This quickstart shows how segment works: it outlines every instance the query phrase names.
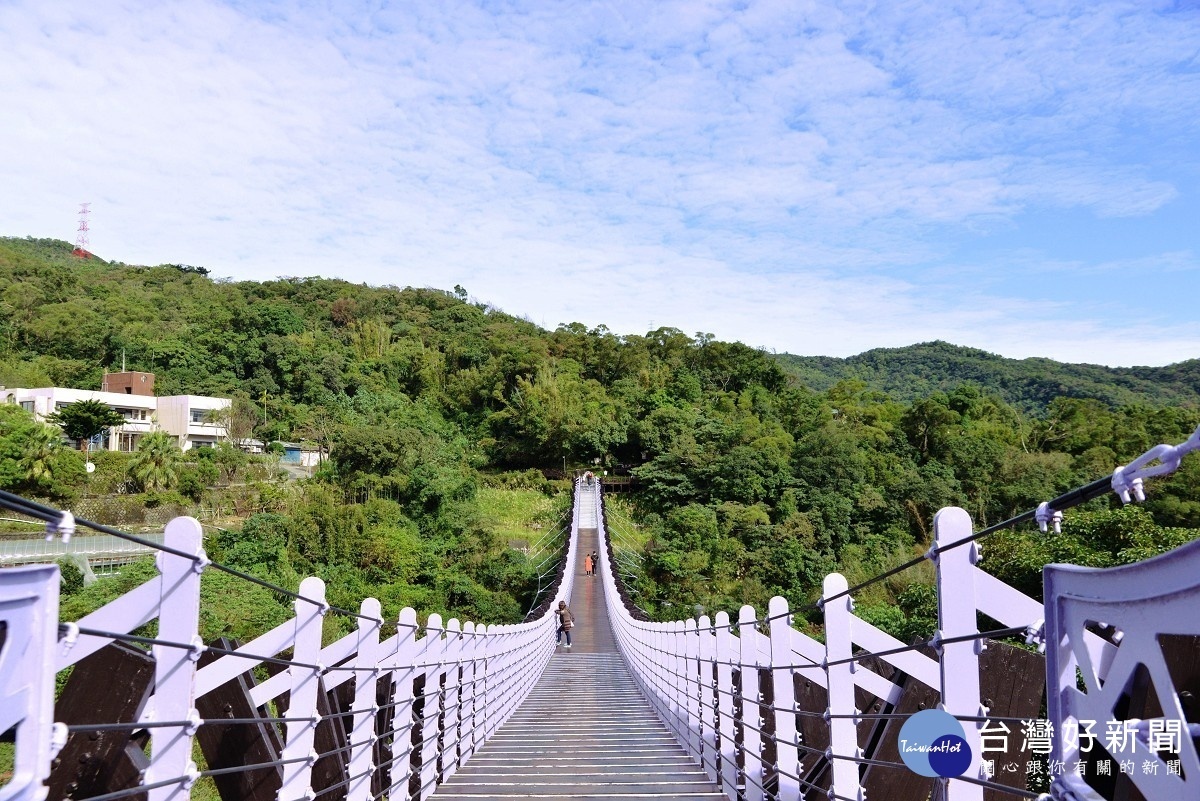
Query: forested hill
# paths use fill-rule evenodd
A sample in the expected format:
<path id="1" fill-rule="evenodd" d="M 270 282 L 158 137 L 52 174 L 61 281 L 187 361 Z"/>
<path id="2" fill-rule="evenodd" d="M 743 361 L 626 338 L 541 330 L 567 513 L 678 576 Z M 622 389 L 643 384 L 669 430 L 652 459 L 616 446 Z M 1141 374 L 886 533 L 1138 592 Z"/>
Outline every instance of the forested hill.
<path id="1" fill-rule="evenodd" d="M 784 370 L 814 391 L 826 391 L 842 380 L 855 379 L 898 400 L 911 401 L 937 391 L 950 392 L 963 383 L 973 383 L 1028 411 L 1042 411 L 1057 397 L 1096 399 L 1110 406 L 1140 403 L 1161 404 L 1200 404 L 1200 357 L 1164 367 L 1113 368 L 1087 364 L 1066 364 L 1043 358 L 1010 359 L 976 349 L 935 341 L 901 348 L 875 349 L 848 358 L 810 357 L 782 354 L 777 357 Z"/>
<path id="2" fill-rule="evenodd" d="M 302 488 L 311 498 L 282 521 L 249 520 L 242 534 L 275 531 L 287 558 L 265 571 L 281 580 L 324 563 L 330 576 L 347 564 L 402 583 L 376 597 L 422 597 L 478 619 L 505 619 L 519 596 L 483 520 L 478 489 L 514 474 L 545 483 L 535 472 L 587 467 L 631 472 L 638 482 L 627 516 L 637 520 L 643 572 L 634 590 L 650 613 L 669 617 L 680 608 L 732 609 L 782 594 L 797 603 L 814 598 L 826 573 L 839 569 L 854 583 L 927 550 L 933 516 L 942 506 L 961 506 L 981 525 L 998 522 L 1106 474 L 1160 442 L 1182 442 L 1200 425 L 1195 362 L 1159 370 L 1110 370 L 1037 360 L 1013 361 L 941 344 L 869 353 L 849 360 L 781 359 L 757 349 L 667 327 L 633 336 L 571 322 L 551 331 L 469 299 L 467 291 L 374 287 L 334 279 L 288 278 L 262 282 L 216 280 L 186 264 L 144 267 L 72 258 L 70 244 L 51 240 L 0 239 L 0 385 L 98 388 L 104 368 L 154 371 L 159 394 L 222 394 L 233 398 L 233 438 L 317 442 L 331 458 Z M 1142 558 L 1194 537 L 1200 526 L 1200 460 L 1190 459 L 1177 474 L 1154 481 L 1146 504 L 1124 510 L 1110 497 L 1068 517 L 1062 536 L 988 540 L 989 570 L 1031 593 L 1039 592 L 1041 566 L 1053 560 L 1100 566 Z M 18 406 L 0 413 L 0 458 L 0 488 L 53 492 L 29 455 L 44 436 Z M 906 590 L 909 575 L 865 593 L 862 608 L 926 621 L 927 596 Z M 394 506 L 346 510 L 311 500 L 365 494 L 384 494 Z M 246 567 L 277 562 L 256 544 Z M 875 617 L 892 632 L 909 633 L 905 620 Z"/>

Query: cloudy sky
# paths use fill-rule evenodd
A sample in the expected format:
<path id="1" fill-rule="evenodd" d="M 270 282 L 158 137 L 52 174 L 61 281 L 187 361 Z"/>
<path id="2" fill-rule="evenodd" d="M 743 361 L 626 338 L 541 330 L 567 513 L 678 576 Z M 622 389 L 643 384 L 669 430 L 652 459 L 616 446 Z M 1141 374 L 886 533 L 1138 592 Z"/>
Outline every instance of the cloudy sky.
<path id="1" fill-rule="evenodd" d="M 91 250 L 104 258 L 131 263 L 189 263 L 238 280 L 324 274 L 377 285 L 464 286 L 473 298 L 550 327 L 573 320 L 635 334 L 665 325 L 791 353 L 841 356 L 938 338 L 1011 356 L 1118 365 L 1169 363 L 1200 356 L 1200 7 L 1198 0 L 828 2 L 824 0 L 431 2 L 64 2 L 0 0 L 0 235 L 75 238 L 79 202 L 91 201 Z"/>

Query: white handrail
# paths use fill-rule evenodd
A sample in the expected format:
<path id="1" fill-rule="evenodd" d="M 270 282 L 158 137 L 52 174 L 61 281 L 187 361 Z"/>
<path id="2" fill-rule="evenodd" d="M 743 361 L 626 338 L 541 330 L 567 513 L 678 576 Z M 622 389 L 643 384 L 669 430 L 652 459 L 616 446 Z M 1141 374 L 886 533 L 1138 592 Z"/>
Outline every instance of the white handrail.
<path id="1" fill-rule="evenodd" d="M 322 619 L 330 613 L 321 579 L 305 578 L 295 601 L 293 618 L 198 669 L 198 657 L 207 649 L 198 639 L 201 572 L 210 564 L 200 547 L 200 524 L 192 518 L 177 518 L 167 526 L 156 564 L 160 574 L 75 623 L 58 623 L 58 566 L 11 567 L 0 570 L 0 622 L 5 632 L 0 666 L 0 731 L 16 730 L 15 774 L 0 790 L 0 801 L 42 801 L 53 758 L 66 742 L 67 732 L 53 717 L 54 675 L 112 642 L 151 642 L 156 663 L 153 697 L 137 723 L 150 729 L 153 742 L 144 781 L 119 796 L 147 793 L 152 801 L 182 801 L 201 774 L 191 760 L 192 742 L 201 721 L 194 699 L 270 660 L 291 667 L 251 689 L 253 705 L 262 706 L 286 693 L 290 695 L 283 749 L 278 762 L 283 771 L 280 799 L 312 798 L 313 736 L 321 719 L 317 710 L 318 680 L 328 690 L 358 675 L 351 716 L 346 787 L 347 801 L 373 801 L 370 776 L 383 766 L 375 764 L 376 683 L 391 680 L 395 730 L 388 795 L 407 799 L 412 767 L 411 748 L 420 749 L 415 799 L 425 799 L 477 751 L 527 697 L 554 653 L 554 617 L 550 613 L 520 624 L 476 625 L 431 614 L 423 627 L 410 607 L 399 612 L 396 634 L 380 643 L 380 602 L 365 598 L 358 614 L 358 630 L 322 647 Z M 570 599 L 575 574 L 566 568 L 551 604 Z M 579 513 L 575 510 L 565 559 L 570 564 L 577 550 Z M 135 637 L 131 632 L 154 620 L 160 621 L 155 638 Z M 419 719 L 413 719 L 418 703 L 424 709 Z M 422 735 L 413 745 L 413 727 Z"/>
<path id="2" fill-rule="evenodd" d="M 657 623 L 634 619 L 621 600 L 613 572 L 600 492 L 581 494 L 576 505 L 594 504 L 600 524 L 602 577 L 609 614 L 619 646 L 640 687 L 676 739 L 731 799 L 797 801 L 813 790 L 841 799 L 866 799 L 859 768 L 867 763 L 858 730 L 862 712 L 855 707 L 856 690 L 893 704 L 901 698 L 902 688 L 862 660 L 871 655 L 938 693 L 941 709 L 960 720 L 973 758 L 961 779 L 940 780 L 945 801 L 982 801 L 985 785 L 1021 798 L 1036 795 L 991 782 L 983 764 L 981 734 L 988 712 L 980 692 L 980 655 L 987 643 L 975 624 L 980 611 L 1037 643 L 1043 635 L 1043 618 L 1057 648 L 1047 676 L 1048 694 L 1065 702 L 1050 704 L 1052 727 L 1089 709 L 1113 709 L 1117 696 L 1075 693 L 1076 667 L 1085 666 L 1096 684 L 1104 682 L 1118 647 L 1083 629 L 1087 613 L 1049 615 L 1067 594 L 1078 608 L 1083 585 L 1093 597 L 1120 591 L 1097 572 L 1139 590 L 1132 595 L 1154 605 L 1140 613 L 1110 608 L 1104 620 L 1129 619 L 1146 651 L 1158 632 L 1200 634 L 1200 618 L 1193 610 L 1200 597 L 1200 542 L 1139 565 L 1103 571 L 1076 568 L 1048 570 L 1045 607 L 976 567 L 980 554 L 967 513 L 958 508 L 942 509 L 935 518 L 935 558 L 939 625 L 935 638 L 938 658 L 926 656 L 854 615 L 844 576 L 828 575 L 823 586 L 824 644 L 793 628 L 786 598 L 773 597 L 765 617 L 743 605 L 735 624 L 725 612 L 683 621 Z M 1200 763 L 1192 749 L 1183 763 L 1186 780 L 1159 766 L 1161 775 L 1138 782 L 1139 787 L 1168 790 L 1146 797 L 1164 801 L 1198 796 L 1192 785 L 1200 784 Z M 1098 795 L 1086 795 L 1082 781 L 1063 774 L 1044 798 L 1103 801 Z M 822 709 L 800 709 L 793 687 L 805 681 L 824 689 L 828 701 Z M 827 747 L 815 748 L 797 733 L 802 719 L 824 727 Z M 1120 662 L 1126 672 L 1137 664 L 1162 665 L 1162 656 L 1139 652 Z M 828 788 L 812 784 L 810 767 L 820 759 L 828 766 Z M 1164 667 L 1154 679 L 1174 690 Z M 1183 718 L 1177 699 L 1166 716 Z"/>

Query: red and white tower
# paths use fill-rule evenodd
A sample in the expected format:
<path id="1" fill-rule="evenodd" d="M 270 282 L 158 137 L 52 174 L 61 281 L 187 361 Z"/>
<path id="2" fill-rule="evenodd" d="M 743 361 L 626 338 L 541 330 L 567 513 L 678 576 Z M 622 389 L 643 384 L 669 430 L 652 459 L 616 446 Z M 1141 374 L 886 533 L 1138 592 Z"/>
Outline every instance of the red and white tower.
<path id="1" fill-rule="evenodd" d="M 88 258 L 92 255 L 88 249 L 89 245 L 88 233 L 89 229 L 88 219 L 90 202 L 80 204 L 78 230 L 73 255 L 79 258 Z"/>

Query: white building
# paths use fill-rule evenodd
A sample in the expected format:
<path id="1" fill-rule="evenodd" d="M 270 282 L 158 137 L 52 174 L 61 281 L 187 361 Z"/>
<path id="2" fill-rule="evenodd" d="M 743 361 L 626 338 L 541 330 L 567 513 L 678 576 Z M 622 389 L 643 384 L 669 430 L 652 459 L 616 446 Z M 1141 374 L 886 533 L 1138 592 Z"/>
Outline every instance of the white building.
<path id="1" fill-rule="evenodd" d="M 181 448 L 186 451 L 191 447 L 212 447 L 227 436 L 226 427 L 218 421 L 222 418 L 219 412 L 229 408 L 233 402 L 229 399 L 206 396 L 182 395 L 158 397 L 158 423 L 161 428 L 179 439 Z"/>
<path id="2" fill-rule="evenodd" d="M 134 451 L 141 437 L 152 431 L 163 430 L 176 439 L 181 449 L 188 450 L 194 447 L 211 447 L 228 436 L 224 425 L 218 422 L 214 412 L 231 406 L 231 399 L 189 395 L 156 397 L 152 395 L 48 387 L 44 388 L 0 388 L 0 397 L 4 402 L 18 404 L 42 420 L 66 406 L 79 400 L 100 400 L 126 419 L 122 426 L 109 430 L 107 438 L 99 444 L 102 449 L 117 451 Z"/>

